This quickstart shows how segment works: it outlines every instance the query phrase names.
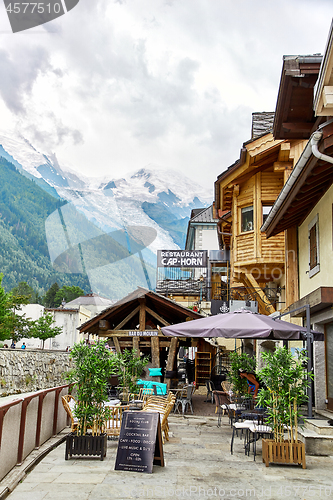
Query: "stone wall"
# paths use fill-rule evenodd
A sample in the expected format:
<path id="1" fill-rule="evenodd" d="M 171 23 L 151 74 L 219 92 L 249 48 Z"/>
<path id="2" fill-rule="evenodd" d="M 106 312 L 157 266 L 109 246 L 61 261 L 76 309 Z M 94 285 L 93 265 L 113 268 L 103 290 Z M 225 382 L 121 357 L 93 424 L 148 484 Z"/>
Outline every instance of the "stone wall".
<path id="1" fill-rule="evenodd" d="M 39 350 L 28 349 L 24 350 L 20 349 L 0 349 L 0 396 L 36 391 L 62 385 L 66 383 L 63 374 L 71 369 L 72 364 L 68 352 L 59 351 Z"/>

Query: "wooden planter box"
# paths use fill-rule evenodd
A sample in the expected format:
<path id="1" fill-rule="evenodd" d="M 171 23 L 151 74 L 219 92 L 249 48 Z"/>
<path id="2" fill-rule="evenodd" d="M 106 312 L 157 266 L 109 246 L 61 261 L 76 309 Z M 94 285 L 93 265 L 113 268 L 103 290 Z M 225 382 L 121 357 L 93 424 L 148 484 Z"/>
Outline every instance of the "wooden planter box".
<path id="1" fill-rule="evenodd" d="M 68 456 L 72 458 L 72 455 L 99 456 L 102 461 L 106 455 L 107 443 L 107 437 L 106 433 L 102 434 L 98 436 L 92 436 L 91 434 L 87 434 L 83 436 L 77 436 L 76 433 L 71 433 L 66 436 L 66 443 L 65 460 L 68 460 Z"/>
<path id="2" fill-rule="evenodd" d="M 290 441 L 285 441 L 280 443 L 276 442 L 272 439 L 262 439 L 262 452 L 263 461 L 268 468 L 269 463 L 288 463 L 301 464 L 303 469 L 307 468 L 306 467 L 305 452 L 305 445 L 303 442 L 299 441 L 290 445 Z"/>

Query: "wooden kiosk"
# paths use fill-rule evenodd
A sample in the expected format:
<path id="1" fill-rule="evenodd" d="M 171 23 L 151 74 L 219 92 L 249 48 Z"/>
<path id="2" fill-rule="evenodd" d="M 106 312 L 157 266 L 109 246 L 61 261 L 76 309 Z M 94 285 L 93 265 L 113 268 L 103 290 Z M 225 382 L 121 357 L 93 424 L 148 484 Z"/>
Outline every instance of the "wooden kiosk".
<path id="1" fill-rule="evenodd" d="M 81 334 L 92 334 L 111 339 L 110 343 L 119 353 L 123 348 L 136 349 L 138 353 L 151 354 L 151 361 L 152 367 L 161 367 L 166 362 L 166 371 L 173 371 L 179 339 L 165 337 L 158 328 L 160 327 L 200 318 L 202 315 L 183 306 L 178 303 L 152 291 L 139 287 L 134 291 L 90 320 L 81 325 L 79 329 Z M 165 383 L 170 384 L 170 379 L 165 379 Z"/>

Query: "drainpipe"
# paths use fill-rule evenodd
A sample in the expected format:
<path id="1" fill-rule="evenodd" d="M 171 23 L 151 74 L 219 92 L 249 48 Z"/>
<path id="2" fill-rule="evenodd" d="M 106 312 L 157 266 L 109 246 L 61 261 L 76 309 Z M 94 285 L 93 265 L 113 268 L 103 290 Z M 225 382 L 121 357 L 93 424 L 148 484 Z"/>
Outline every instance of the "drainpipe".
<path id="1" fill-rule="evenodd" d="M 314 132 L 311 138 L 311 146 L 313 155 L 319 159 L 320 159 L 329 163 L 333 164 L 333 158 L 320 152 L 318 148 L 318 144 L 321 139 L 323 134 L 318 130 Z"/>

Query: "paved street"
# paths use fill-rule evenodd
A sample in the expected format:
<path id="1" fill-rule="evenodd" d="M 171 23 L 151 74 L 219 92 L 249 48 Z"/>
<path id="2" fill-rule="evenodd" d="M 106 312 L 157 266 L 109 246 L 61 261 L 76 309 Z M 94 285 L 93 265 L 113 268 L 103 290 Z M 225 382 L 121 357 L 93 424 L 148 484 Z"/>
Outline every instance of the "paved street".
<path id="1" fill-rule="evenodd" d="M 164 444 L 165 468 L 154 466 L 153 474 L 146 474 L 118 471 L 114 471 L 117 441 L 108 441 L 107 457 L 104 461 L 94 458 L 73 458 L 65 461 L 65 444 L 63 443 L 48 454 L 25 478 L 8 497 L 9 500 L 49 500 L 54 499 L 85 500 L 128 499 L 143 498 L 156 500 L 161 499 L 232 499 L 255 498 L 278 499 L 291 498 L 305 500 L 316 498 L 333 498 L 333 457 L 319 457 L 307 456 L 307 469 L 292 465 L 271 465 L 267 469 L 261 459 L 261 445 L 258 443 L 257 458 L 254 463 L 252 452 L 250 457 L 244 456 L 243 441 L 236 437 L 234 448 L 234 455 L 230 455 L 231 430 L 226 416 L 220 429 L 216 425 L 217 418 L 171 416 L 170 421 L 170 430 L 173 436 Z"/>

